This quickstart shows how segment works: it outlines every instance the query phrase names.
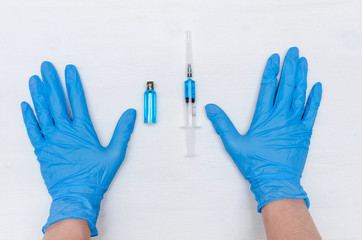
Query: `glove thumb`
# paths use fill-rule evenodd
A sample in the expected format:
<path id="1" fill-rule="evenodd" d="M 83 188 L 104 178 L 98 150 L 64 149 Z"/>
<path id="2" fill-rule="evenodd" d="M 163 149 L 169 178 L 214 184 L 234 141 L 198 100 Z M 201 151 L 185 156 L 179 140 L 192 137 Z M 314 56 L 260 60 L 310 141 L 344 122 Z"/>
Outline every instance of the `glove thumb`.
<path id="1" fill-rule="evenodd" d="M 213 104 L 209 104 L 205 106 L 205 108 L 207 116 L 212 123 L 217 134 L 218 133 L 222 139 L 223 142 L 227 141 L 228 136 L 233 136 L 238 133 L 238 132 L 231 121 L 222 109 L 217 106 L 217 105 Z"/>
<path id="2" fill-rule="evenodd" d="M 112 152 L 124 155 L 131 135 L 133 131 L 136 117 L 136 110 L 132 109 L 129 109 L 123 113 L 119 120 L 115 129 L 111 140 L 107 148 L 108 149 Z"/>

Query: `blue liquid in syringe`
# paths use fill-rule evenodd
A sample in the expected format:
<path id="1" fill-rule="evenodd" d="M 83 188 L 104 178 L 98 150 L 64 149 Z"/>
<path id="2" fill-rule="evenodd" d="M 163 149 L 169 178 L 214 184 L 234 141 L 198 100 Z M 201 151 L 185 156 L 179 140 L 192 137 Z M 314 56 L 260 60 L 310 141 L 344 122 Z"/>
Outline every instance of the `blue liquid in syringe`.
<path id="1" fill-rule="evenodd" d="M 189 103 L 191 99 L 191 103 L 195 103 L 195 81 L 190 78 L 189 78 L 184 82 L 185 88 L 185 99 L 186 103 Z"/>

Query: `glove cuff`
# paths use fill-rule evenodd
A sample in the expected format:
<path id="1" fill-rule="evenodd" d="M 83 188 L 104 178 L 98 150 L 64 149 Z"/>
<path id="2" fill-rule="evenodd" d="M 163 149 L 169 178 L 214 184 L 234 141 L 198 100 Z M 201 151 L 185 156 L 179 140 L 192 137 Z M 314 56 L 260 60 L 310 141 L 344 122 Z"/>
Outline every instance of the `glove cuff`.
<path id="1" fill-rule="evenodd" d="M 279 200 L 286 198 L 297 199 L 303 198 L 308 208 L 309 208 L 310 204 L 307 194 L 304 190 L 300 184 L 300 179 L 292 179 L 282 180 L 275 179 L 269 180 L 251 181 L 251 186 L 250 188 L 253 193 L 258 204 L 257 211 L 261 214 L 261 208 L 267 204 L 272 201 Z"/>
<path id="2" fill-rule="evenodd" d="M 87 220 L 91 231 L 91 237 L 99 235 L 96 227 L 96 223 L 100 209 L 101 200 L 103 199 L 103 195 L 93 195 L 89 196 L 86 194 L 72 194 L 68 195 L 64 195 L 53 199 L 50 209 L 49 216 L 47 222 L 42 229 L 44 234 L 48 226 L 56 222 L 66 219 L 82 219 Z"/>

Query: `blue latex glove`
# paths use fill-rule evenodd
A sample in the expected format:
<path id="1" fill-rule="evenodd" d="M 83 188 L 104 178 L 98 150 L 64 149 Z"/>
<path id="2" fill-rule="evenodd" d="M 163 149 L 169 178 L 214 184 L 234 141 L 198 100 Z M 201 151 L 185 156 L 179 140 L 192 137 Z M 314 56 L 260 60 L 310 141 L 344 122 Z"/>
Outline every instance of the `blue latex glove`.
<path id="1" fill-rule="evenodd" d="M 304 57 L 299 58 L 298 48 L 294 47 L 289 50 L 285 58 L 280 81 L 277 88 L 277 76 L 279 72 L 279 55 L 275 54 L 270 57 L 265 68 L 255 112 L 250 128 L 245 135 L 240 135 L 226 114 L 217 106 L 213 104 L 206 105 L 206 112 L 216 131 L 220 136 L 226 150 L 232 158 L 242 174 L 250 182 L 252 191 L 258 204 L 257 210 L 261 213 L 261 208 L 272 201 L 287 198 L 304 198 L 307 206 L 309 207 L 309 200 L 306 193 L 301 186 L 300 181 L 308 153 L 313 126 L 321 100 L 322 88 L 320 83 L 314 84 L 305 107 L 307 80 L 307 61 Z"/>
<path id="2" fill-rule="evenodd" d="M 96 223 L 102 198 L 109 186 L 125 157 L 127 145 L 134 127 L 136 113 L 134 109 L 127 110 L 119 120 L 110 143 L 106 149 L 101 145 L 91 122 L 82 85 L 76 68 L 72 65 L 68 65 L 65 70 L 65 80 L 73 117 L 71 119 L 62 86 L 57 73 L 52 64 L 48 62 L 44 62 L 41 67 L 43 83 L 38 76 L 32 76 L 29 81 L 29 86 L 38 120 L 36 119 L 32 109 L 26 102 L 22 102 L 21 106 L 25 123 L 30 140 L 35 149 L 35 153 L 40 164 L 42 177 L 53 200 L 51 205 L 49 218 L 43 229 L 43 233 L 49 225 L 58 221 L 70 218 L 87 220 L 91 230 L 91 236 L 97 236 Z"/>

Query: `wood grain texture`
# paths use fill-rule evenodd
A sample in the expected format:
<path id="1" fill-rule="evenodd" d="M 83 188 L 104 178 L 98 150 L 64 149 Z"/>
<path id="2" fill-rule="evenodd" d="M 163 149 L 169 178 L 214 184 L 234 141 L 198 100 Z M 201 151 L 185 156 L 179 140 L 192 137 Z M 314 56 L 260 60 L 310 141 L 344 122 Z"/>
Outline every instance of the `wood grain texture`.
<path id="1" fill-rule="evenodd" d="M 323 98 L 315 126 L 309 154 L 302 181 L 311 201 L 311 213 L 324 239 L 360 239 L 362 221 L 362 2 L 358 0 L 243 0 L 181 0 L 89 1 L 0 0 L 0 187 L 0 230 L 2 239 L 38 239 L 42 237 L 41 228 L 47 218 L 50 199 L 40 174 L 39 167 L 22 121 L 20 106 L 21 100 L 32 101 L 27 88 L 29 76 L 40 73 L 40 63 L 45 60 L 52 61 L 64 80 L 64 68 L 67 63 L 75 64 L 80 72 L 94 125 L 103 144 L 107 145 L 117 121 L 122 112 L 131 106 L 138 111 L 138 118 L 125 161 L 105 197 L 98 222 L 100 236 L 94 239 L 207 240 L 265 239 L 261 216 L 256 212 L 256 204 L 248 185 L 225 152 L 219 139 L 205 115 L 203 106 L 210 102 L 216 103 L 226 111 L 240 132 L 247 131 L 254 109 L 262 73 L 267 59 L 273 52 L 280 52 L 282 59 L 290 46 L 297 46 L 309 62 L 308 91 L 315 82 L 321 81 L 323 85 Z M 179 128 L 182 124 L 183 91 L 186 30 L 193 30 L 194 77 L 197 82 L 199 128 L 197 150 L 198 158 L 186 159 L 184 132 Z M 154 80 L 158 97 L 159 123 L 151 128 L 143 124 L 143 95 L 146 81 Z"/>

